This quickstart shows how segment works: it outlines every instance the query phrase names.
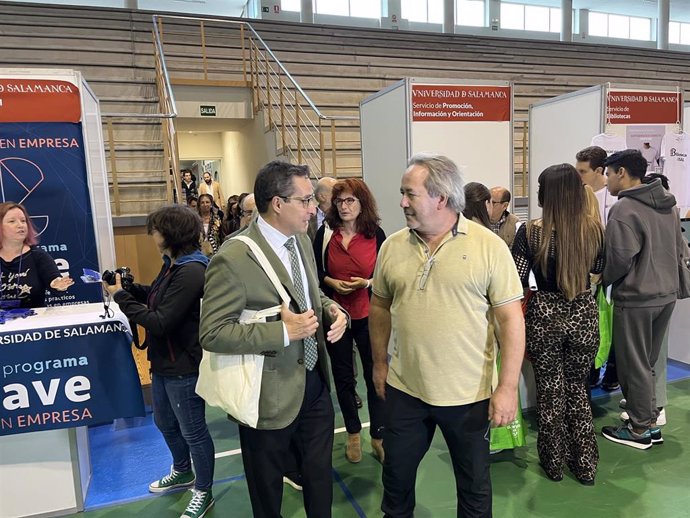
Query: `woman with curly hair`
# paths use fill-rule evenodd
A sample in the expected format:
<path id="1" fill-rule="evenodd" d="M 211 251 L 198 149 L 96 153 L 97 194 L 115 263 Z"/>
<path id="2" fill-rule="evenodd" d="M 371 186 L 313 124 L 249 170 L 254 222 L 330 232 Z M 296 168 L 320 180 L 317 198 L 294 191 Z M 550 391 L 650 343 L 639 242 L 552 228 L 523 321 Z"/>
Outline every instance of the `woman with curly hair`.
<path id="1" fill-rule="evenodd" d="M 358 179 L 347 179 L 334 184 L 330 207 L 326 213 L 325 222 L 316 233 L 314 247 L 318 272 L 322 289 L 350 313 L 351 326 L 337 343 L 327 343 L 338 399 L 348 434 L 345 458 L 352 463 L 360 462 L 362 455 L 360 433 L 362 427 L 357 410 L 353 364 L 353 346 L 355 342 L 361 358 L 363 376 L 367 387 L 367 399 L 371 425 L 370 430 L 373 450 L 378 459 L 383 463 L 384 453 L 382 436 L 383 424 L 383 401 L 377 396 L 372 377 L 373 363 L 368 326 L 370 291 L 371 281 L 378 252 L 385 238 L 385 234 L 378 224 L 380 220 L 375 199 L 365 183 Z"/>

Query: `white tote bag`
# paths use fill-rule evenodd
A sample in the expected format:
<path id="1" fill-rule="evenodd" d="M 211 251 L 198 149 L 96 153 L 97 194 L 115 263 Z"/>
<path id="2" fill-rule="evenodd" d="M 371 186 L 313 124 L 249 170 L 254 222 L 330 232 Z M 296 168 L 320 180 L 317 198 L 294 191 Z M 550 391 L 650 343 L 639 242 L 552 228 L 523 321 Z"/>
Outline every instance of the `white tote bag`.
<path id="1" fill-rule="evenodd" d="M 209 405 L 219 407 L 239 422 L 255 429 L 259 418 L 259 405 L 264 356 L 251 354 L 229 354 L 204 351 L 199 368 L 199 374 L 196 391 Z M 237 236 L 231 239 L 243 241 L 252 251 L 280 295 L 283 302 L 289 306 L 290 298 L 265 255 L 254 241 L 246 236 Z M 243 325 L 266 322 L 266 318 L 280 314 L 282 306 L 278 305 L 258 311 L 244 310 L 240 316 L 239 323 Z"/>

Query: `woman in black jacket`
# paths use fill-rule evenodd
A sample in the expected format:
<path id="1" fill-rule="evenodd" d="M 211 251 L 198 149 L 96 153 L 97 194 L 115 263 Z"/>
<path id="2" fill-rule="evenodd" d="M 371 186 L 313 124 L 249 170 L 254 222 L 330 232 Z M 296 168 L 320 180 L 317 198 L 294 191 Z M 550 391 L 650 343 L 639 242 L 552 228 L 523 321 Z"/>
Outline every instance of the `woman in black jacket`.
<path id="1" fill-rule="evenodd" d="M 215 504 L 211 490 L 214 468 L 214 446 L 205 421 L 205 402 L 195 392 L 202 353 L 198 337 L 201 299 L 203 295 L 204 279 L 208 258 L 201 253 L 199 239 L 202 229 L 201 219 L 193 210 L 181 205 L 162 207 L 150 214 L 147 220 L 147 229 L 163 256 L 163 267 L 151 287 L 135 284 L 127 291 L 122 289 L 120 275 L 116 274 L 116 285 L 103 284 L 131 322 L 142 326 L 146 331 L 146 344 L 151 365 L 154 421 L 164 437 L 173 457 L 171 473 L 149 484 L 149 491 L 159 493 L 194 485 L 193 496 L 183 516 L 200 518 Z"/>
<path id="2" fill-rule="evenodd" d="M 376 394 L 372 379 L 373 363 L 368 327 L 370 287 L 377 255 L 381 245 L 385 239 L 384 231 L 378 226 L 379 220 L 376 203 L 372 193 L 363 181 L 356 179 L 346 179 L 335 184 L 332 191 L 331 206 L 327 211 L 325 222 L 317 231 L 314 241 L 314 250 L 321 287 L 326 294 L 345 308 L 351 316 L 351 326 L 337 343 L 327 343 L 338 399 L 348 434 L 346 453 L 347 460 L 354 463 L 360 462 L 362 456 L 360 432 L 362 427 L 358 414 L 355 396 L 355 380 L 353 366 L 353 342 L 357 345 L 362 364 L 363 376 L 366 383 L 372 448 L 377 458 L 384 463 L 384 450 L 382 438 L 383 422 L 383 402 Z"/>

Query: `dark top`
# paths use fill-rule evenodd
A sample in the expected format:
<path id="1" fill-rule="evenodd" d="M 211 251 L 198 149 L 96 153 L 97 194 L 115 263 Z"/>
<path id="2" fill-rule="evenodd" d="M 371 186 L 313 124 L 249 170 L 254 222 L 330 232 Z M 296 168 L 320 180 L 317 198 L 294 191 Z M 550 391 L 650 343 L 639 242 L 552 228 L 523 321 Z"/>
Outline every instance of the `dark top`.
<path id="1" fill-rule="evenodd" d="M 191 197 L 198 198 L 199 195 L 197 187 L 193 179 L 191 184 L 187 185 L 183 179 L 182 184 L 184 199 L 185 203 Z"/>
<path id="2" fill-rule="evenodd" d="M 556 248 L 555 231 L 552 235 L 549 245 L 547 261 L 547 272 L 543 272 L 536 261 L 535 251 L 539 250 L 542 240 L 542 226 L 533 224 L 521 226 L 518 230 L 512 248 L 512 252 L 523 287 L 528 287 L 530 269 L 534 272 L 538 290 L 549 292 L 560 292 L 557 283 L 557 264 L 558 252 Z M 604 247 L 602 246 L 594 261 L 590 272 L 597 275 L 603 271 L 605 260 Z M 527 229 L 529 225 L 530 233 L 528 241 Z M 587 285 L 589 285 L 589 279 L 585 279 Z"/>
<path id="3" fill-rule="evenodd" d="M 134 323 L 141 325 L 146 331 L 145 344 L 148 348 L 148 356 L 153 373 L 162 376 L 177 376 L 198 374 L 198 368 L 202 354 L 199 339 L 200 306 L 203 293 L 205 271 L 208 260 L 203 254 L 197 252 L 192 255 L 181 257 L 170 267 L 170 260 L 166 257 L 161 271 L 151 286 L 135 284 L 130 291 L 119 290 L 113 297 L 125 315 Z"/>
<path id="4" fill-rule="evenodd" d="M 351 241 L 347 250 L 342 245 L 342 237 L 339 230 L 335 230 L 330 240 L 327 244 L 325 254 L 322 254 L 325 227 L 323 224 L 316 233 L 313 244 L 320 285 L 325 294 L 343 306 L 348 312 L 353 320 L 365 318 L 369 315 L 369 290 L 359 289 L 347 295 L 340 295 L 325 284 L 324 280 L 326 276 L 341 280 L 347 280 L 351 277 L 359 277 L 367 279 L 372 278 L 378 252 L 386 237 L 384 231 L 378 227 L 374 238 L 366 238 L 360 234 L 356 234 Z"/>
<path id="5" fill-rule="evenodd" d="M 19 299 L 21 308 L 45 307 L 46 290 L 50 289 L 50 283 L 61 275 L 52 257 L 47 253 L 40 249 L 34 247 L 9 262 L 0 258 L 0 298 L 4 300 Z"/>
<path id="6" fill-rule="evenodd" d="M 678 263 L 684 248 L 675 197 L 664 188 L 658 179 L 649 184 L 641 184 L 619 192 L 617 203 L 610 210 L 606 230 L 606 265 L 603 276 L 605 285 L 612 284 L 612 297 L 617 307 L 641 307 L 662 306 L 676 300 L 679 286 Z"/>

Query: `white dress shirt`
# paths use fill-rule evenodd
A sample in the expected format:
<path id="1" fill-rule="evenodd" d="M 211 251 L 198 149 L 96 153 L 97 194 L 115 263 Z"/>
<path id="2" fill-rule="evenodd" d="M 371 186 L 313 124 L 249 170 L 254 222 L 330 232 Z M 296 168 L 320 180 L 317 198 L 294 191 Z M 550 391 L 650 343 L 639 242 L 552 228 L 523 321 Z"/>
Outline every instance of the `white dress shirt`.
<path id="1" fill-rule="evenodd" d="M 289 251 L 284 245 L 287 240 L 295 236 L 286 236 L 274 227 L 269 224 L 259 215 L 257 219 L 259 230 L 279 259 L 283 265 L 290 279 L 294 282 L 292 274 L 292 268 L 290 264 Z M 312 308 L 308 282 L 302 258 L 296 242 L 295 250 L 298 256 L 299 263 L 307 310 Z M 284 338 L 284 346 L 288 346 L 290 342 L 285 324 L 283 322 Z"/>

